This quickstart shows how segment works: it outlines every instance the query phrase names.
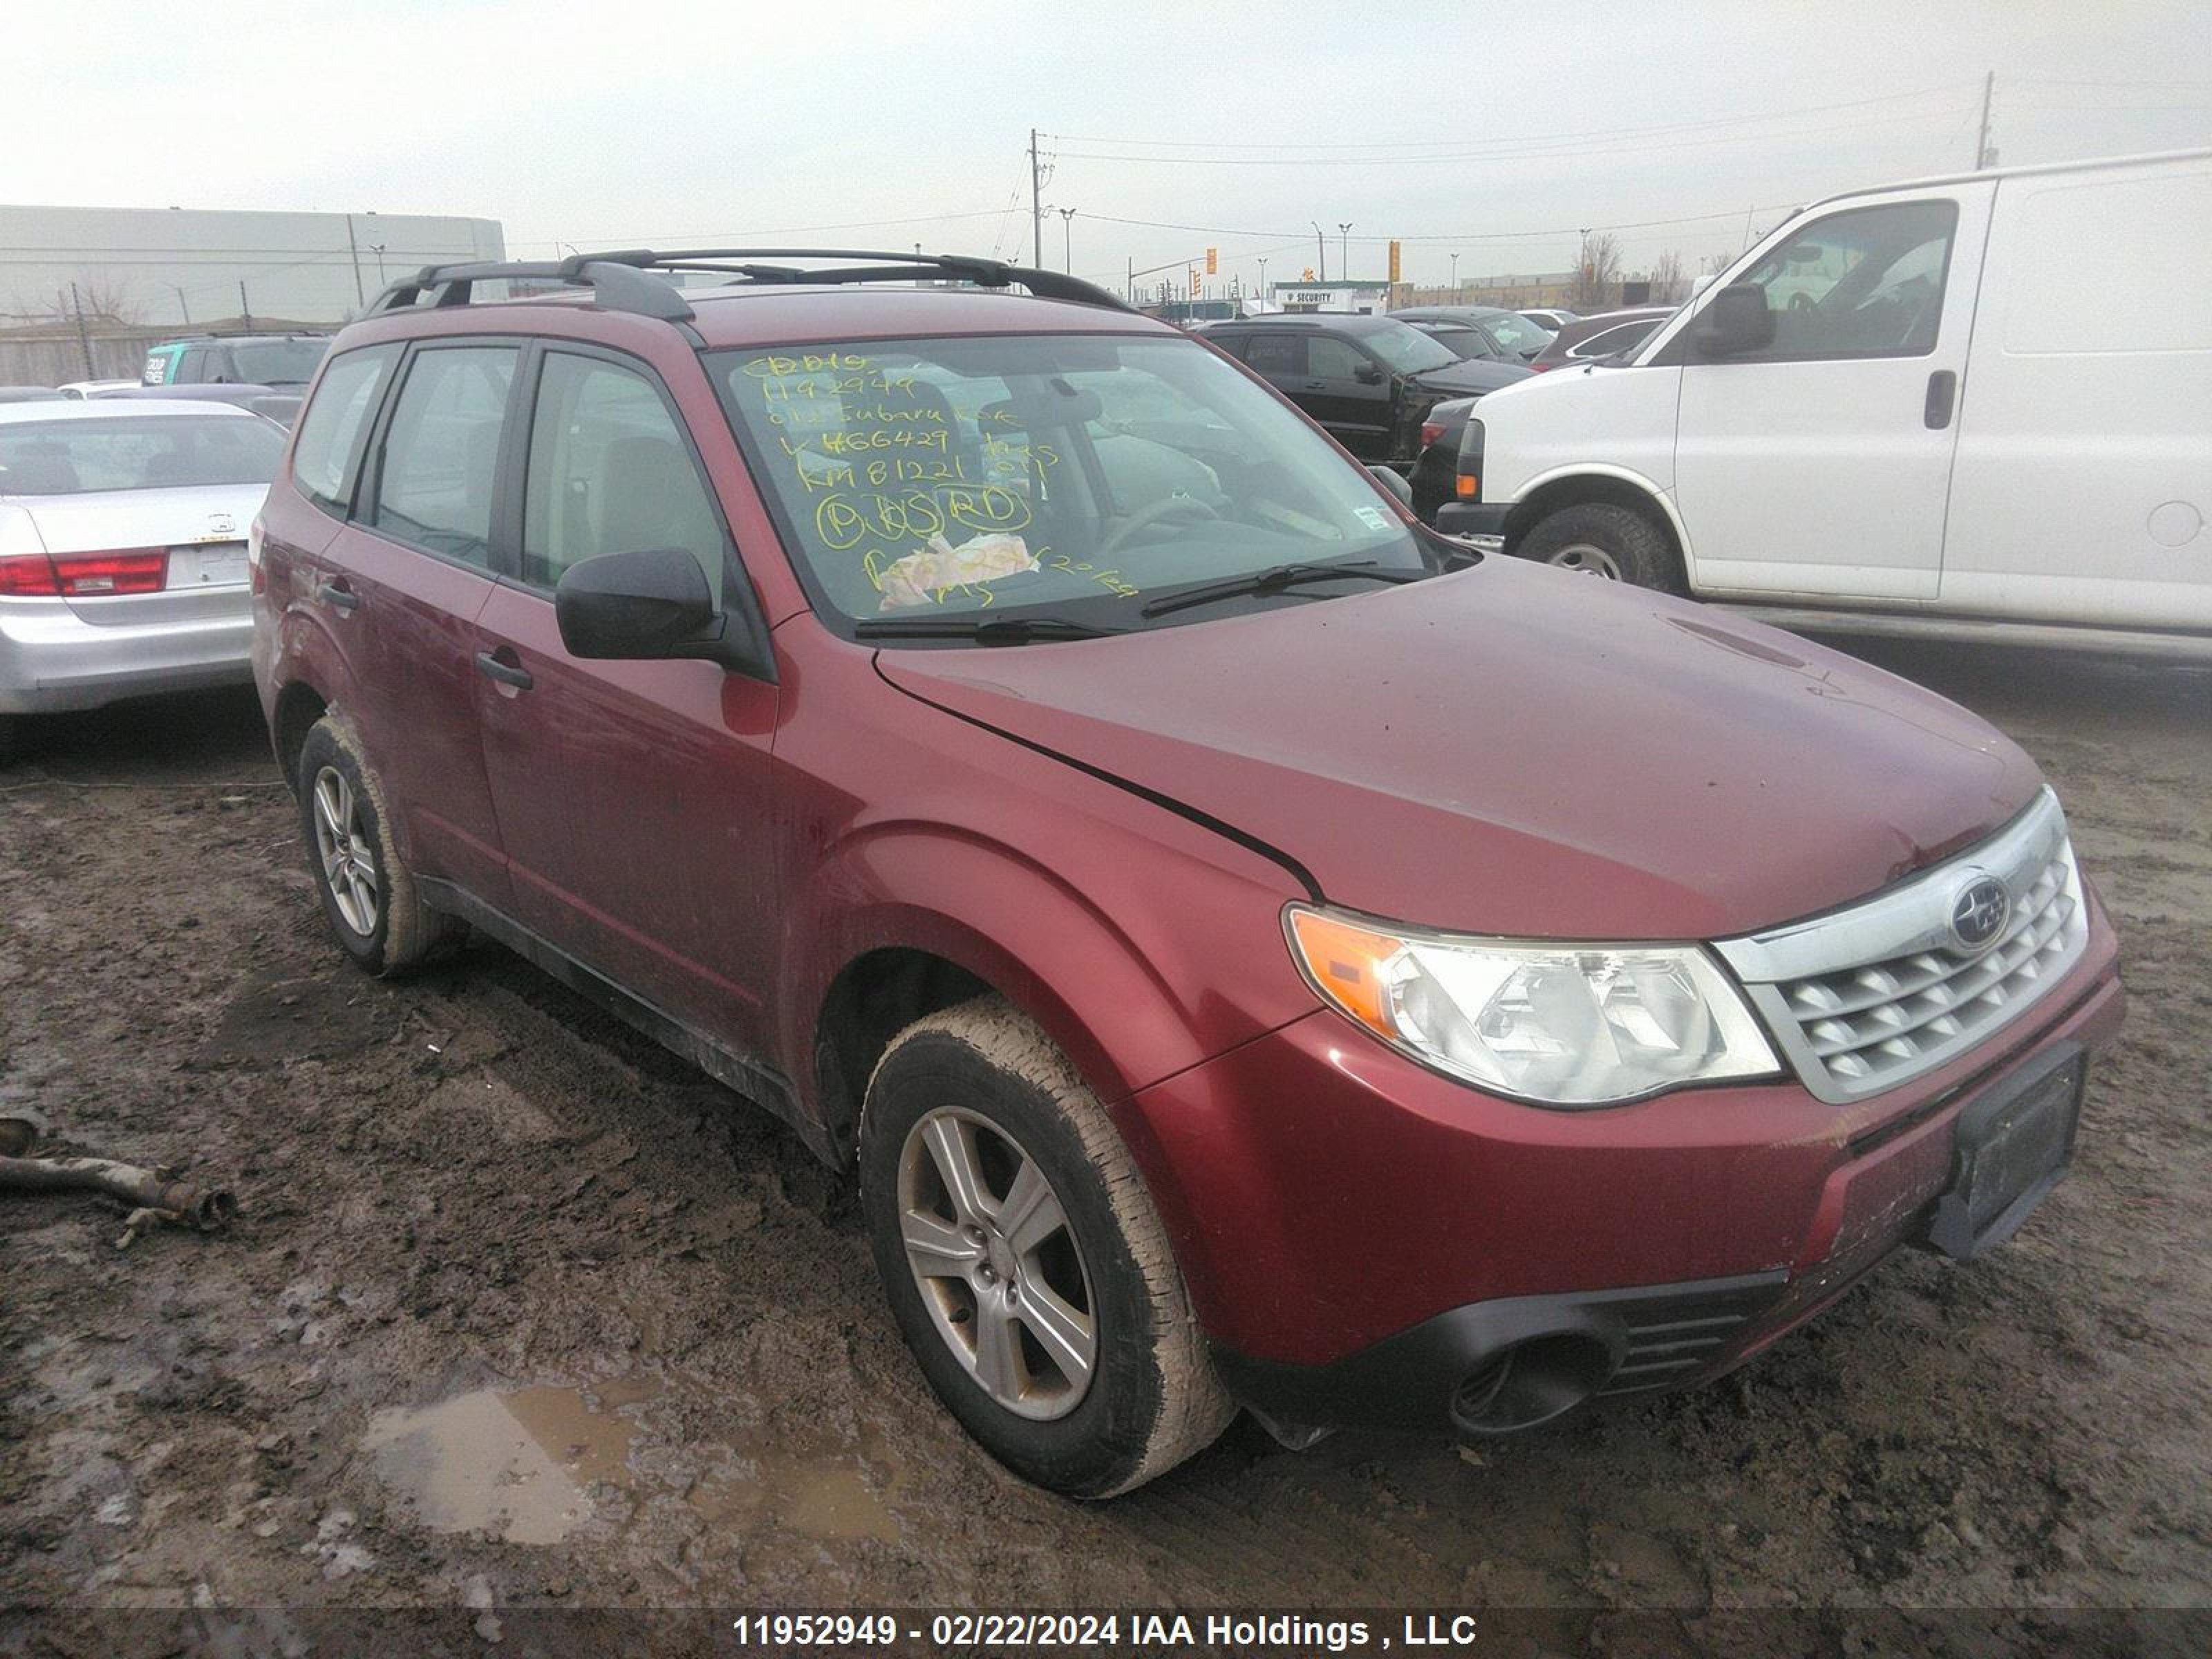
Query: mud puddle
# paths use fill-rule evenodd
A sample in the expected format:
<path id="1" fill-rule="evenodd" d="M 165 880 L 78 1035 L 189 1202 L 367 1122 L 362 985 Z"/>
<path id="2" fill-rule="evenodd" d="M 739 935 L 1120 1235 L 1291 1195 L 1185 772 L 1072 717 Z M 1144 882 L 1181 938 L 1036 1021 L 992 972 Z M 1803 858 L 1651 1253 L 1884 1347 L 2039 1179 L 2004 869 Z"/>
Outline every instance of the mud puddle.
<path id="1" fill-rule="evenodd" d="M 827 1542 L 872 1539 L 896 1544 L 902 1532 L 892 1504 L 904 1483 L 902 1460 L 872 1431 L 841 1445 L 816 1432 L 769 1431 L 703 1442 L 683 1433 L 676 1420 L 700 1401 L 653 1380 L 632 1379 L 580 1388 L 547 1384 L 474 1389 L 419 1408 L 393 1408 L 376 1413 L 362 1443 L 377 1480 L 416 1522 L 434 1531 L 485 1535 L 519 1545 L 554 1545 L 594 1522 L 624 1535 L 653 1525 L 674 1507 L 689 1523 L 745 1533 L 777 1528 Z"/>

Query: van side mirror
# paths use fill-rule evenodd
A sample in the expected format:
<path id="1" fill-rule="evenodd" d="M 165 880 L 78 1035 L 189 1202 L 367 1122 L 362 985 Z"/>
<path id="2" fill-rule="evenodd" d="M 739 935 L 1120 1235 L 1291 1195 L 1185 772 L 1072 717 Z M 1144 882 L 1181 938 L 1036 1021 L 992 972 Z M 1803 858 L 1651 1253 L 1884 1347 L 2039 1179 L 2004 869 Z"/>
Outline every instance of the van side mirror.
<path id="1" fill-rule="evenodd" d="M 563 573 L 555 592 L 556 619 L 564 647 L 574 658 L 596 659 L 656 659 L 723 656 L 724 619 L 715 611 L 712 592 L 697 560 L 687 550 L 665 548 L 601 555 L 576 563 Z"/>
<path id="2" fill-rule="evenodd" d="M 1383 370 L 1377 365 L 1371 362 L 1363 362 L 1356 367 L 1353 378 L 1359 383 L 1369 385 L 1382 385 L 1386 377 Z"/>
<path id="3" fill-rule="evenodd" d="M 1702 356 L 1722 357 L 1761 349 L 1773 343 L 1776 326 L 1763 289 L 1755 284 L 1740 282 L 1722 289 L 1705 308 L 1695 332 L 1695 343 Z"/>

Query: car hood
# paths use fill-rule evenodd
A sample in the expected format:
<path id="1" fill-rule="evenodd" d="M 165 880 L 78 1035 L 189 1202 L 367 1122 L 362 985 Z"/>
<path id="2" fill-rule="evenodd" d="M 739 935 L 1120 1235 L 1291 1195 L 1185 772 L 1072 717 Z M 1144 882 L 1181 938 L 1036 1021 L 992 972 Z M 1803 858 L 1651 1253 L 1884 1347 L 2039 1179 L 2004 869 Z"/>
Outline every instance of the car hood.
<path id="1" fill-rule="evenodd" d="M 1931 692 L 1802 639 L 1647 592 L 1496 557 L 1449 577 L 1135 635 L 1012 648 L 885 651 L 879 672 L 910 695 L 1218 823 L 1271 848 L 1326 900 L 1405 922 L 1496 935 L 1579 939 L 1711 939 L 1753 931 L 1848 902 L 1987 836 L 2032 801 L 2042 781 L 2028 757 L 1986 723 Z"/>
<path id="2" fill-rule="evenodd" d="M 1424 371 L 1413 377 L 1421 386 L 1451 396 L 1479 395 L 1531 377 L 1532 372 L 1525 366 L 1485 359 L 1468 359 L 1431 370 Z"/>

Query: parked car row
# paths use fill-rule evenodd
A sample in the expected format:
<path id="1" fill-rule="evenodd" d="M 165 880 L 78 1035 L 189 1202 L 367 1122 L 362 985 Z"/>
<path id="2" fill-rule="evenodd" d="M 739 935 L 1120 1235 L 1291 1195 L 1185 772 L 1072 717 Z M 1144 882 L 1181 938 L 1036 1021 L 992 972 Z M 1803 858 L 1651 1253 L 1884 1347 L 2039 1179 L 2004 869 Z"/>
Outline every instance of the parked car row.
<path id="1" fill-rule="evenodd" d="M 1210 325 L 1199 331 L 1201 337 L 1268 380 L 1361 460 L 1411 471 L 1423 452 L 1423 423 L 1436 404 L 1491 391 L 1529 376 L 1524 363 L 1498 360 L 1492 352 L 1468 357 L 1397 317 L 1314 313 L 1246 319 Z"/>
<path id="2" fill-rule="evenodd" d="M 278 763 L 298 794 L 302 852 L 337 945 L 367 972 L 401 972 L 471 925 L 620 1012 L 781 1116 L 857 1193 L 890 1311 L 932 1389 L 982 1446 L 1030 1480 L 1096 1498 L 1147 1481 L 1209 1442 L 1241 1406 L 1293 1444 L 1336 1424 L 1382 1423 L 1478 1440 L 1719 1374 L 1808 1317 L 1905 1242 L 1972 1259 L 2005 1239 L 2060 1176 L 2075 1138 L 2089 1053 L 2120 1020 L 2115 942 L 2051 794 L 2025 754 L 1965 710 L 1817 646 L 1668 597 L 1577 580 L 1434 534 L 1289 405 L 1306 378 L 1364 387 L 1369 403 L 1338 424 L 1375 458 L 1407 455 L 1435 406 L 1439 344 L 1392 319 L 1255 319 L 1197 342 L 1067 276 L 946 259 L 947 273 L 1033 297 L 907 286 L 915 255 L 836 253 L 823 282 L 797 285 L 737 250 L 571 260 L 561 273 L 592 302 L 471 301 L 482 266 L 399 283 L 335 341 L 252 536 L 254 668 Z M 665 270 L 720 268 L 728 286 L 680 291 Z M 1535 404 L 1559 374 L 1487 395 Z"/>

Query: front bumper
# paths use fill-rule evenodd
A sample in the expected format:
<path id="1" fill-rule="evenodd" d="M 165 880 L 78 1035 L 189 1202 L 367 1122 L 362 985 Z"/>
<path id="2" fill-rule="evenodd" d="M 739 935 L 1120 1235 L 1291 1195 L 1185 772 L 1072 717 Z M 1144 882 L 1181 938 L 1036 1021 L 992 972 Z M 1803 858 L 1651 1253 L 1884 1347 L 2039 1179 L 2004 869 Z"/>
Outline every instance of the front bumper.
<path id="1" fill-rule="evenodd" d="M 239 588 L 194 595 L 187 615 L 154 623 L 87 623 L 60 599 L 0 600 L 0 714 L 33 714 L 93 708 L 133 696 L 247 681 L 252 623 L 246 592 Z"/>
<path id="2" fill-rule="evenodd" d="M 1442 534 L 1469 542 L 1486 552 L 1502 552 L 1510 505 L 1460 501 L 1453 499 L 1437 507 L 1434 527 Z"/>
<path id="3" fill-rule="evenodd" d="M 1693 1383 L 1718 1375 L 1815 1313 L 1927 1224 L 1953 1176 L 1960 1116 L 1974 1103 L 2063 1050 L 2088 1050 L 2117 1031 L 2124 1009 L 2112 928 L 2093 897 L 2089 941 L 2068 979 L 1997 1039 L 1908 1085 L 1849 1106 L 1822 1103 L 1791 1080 L 1688 1091 L 1614 1109 L 1546 1111 L 1491 1097 L 1421 1068 L 1323 1011 L 1139 1093 L 1120 1115 L 1174 1237 L 1197 1311 L 1231 1392 L 1264 1413 L 1302 1425 L 1382 1423 L 1488 1432 L 1531 1425 L 1588 1398 Z M 1520 1384 L 1498 1377 L 1494 1361 L 1529 1341 L 1547 1345 Z M 1510 1401 L 1488 1414 L 1469 1395 L 1492 1386 L 1553 1390 L 1558 1398 Z"/>

